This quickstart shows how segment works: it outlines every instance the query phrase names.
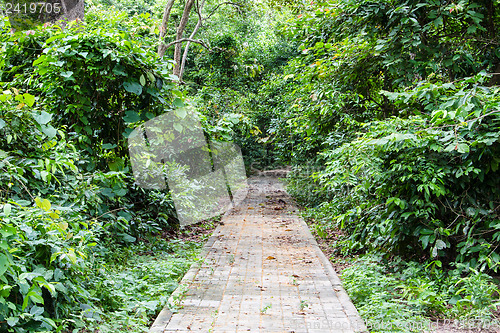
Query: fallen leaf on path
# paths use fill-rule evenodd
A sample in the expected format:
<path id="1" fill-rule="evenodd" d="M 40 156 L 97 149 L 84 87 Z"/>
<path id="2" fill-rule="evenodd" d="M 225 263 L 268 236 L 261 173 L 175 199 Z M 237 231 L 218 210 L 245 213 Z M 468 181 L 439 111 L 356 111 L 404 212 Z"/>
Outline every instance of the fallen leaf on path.
<path id="1" fill-rule="evenodd" d="M 265 259 L 270 260 L 275 260 L 276 258 L 272 256 L 269 256 Z"/>
<path id="2" fill-rule="evenodd" d="M 251 209 L 254 209 L 254 207 L 248 207 L 249 211 Z"/>
<path id="3" fill-rule="evenodd" d="M 291 229 L 285 229 L 285 231 L 294 231 Z"/>

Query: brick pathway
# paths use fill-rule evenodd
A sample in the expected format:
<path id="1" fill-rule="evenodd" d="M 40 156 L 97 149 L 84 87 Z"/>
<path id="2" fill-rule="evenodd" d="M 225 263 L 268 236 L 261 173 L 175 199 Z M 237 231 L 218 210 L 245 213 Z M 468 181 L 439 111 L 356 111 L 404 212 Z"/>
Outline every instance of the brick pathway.
<path id="1" fill-rule="evenodd" d="M 173 315 L 167 308 L 162 311 L 149 332 L 214 332 L 297 332 L 365 332 L 366 328 L 343 288 L 331 265 L 318 247 L 305 222 L 296 215 L 296 209 L 277 178 L 267 177 L 249 178 L 249 194 L 243 203 L 224 217 L 223 224 L 217 228 L 205 247 L 204 260 L 191 268 L 170 300 L 179 308 Z"/>

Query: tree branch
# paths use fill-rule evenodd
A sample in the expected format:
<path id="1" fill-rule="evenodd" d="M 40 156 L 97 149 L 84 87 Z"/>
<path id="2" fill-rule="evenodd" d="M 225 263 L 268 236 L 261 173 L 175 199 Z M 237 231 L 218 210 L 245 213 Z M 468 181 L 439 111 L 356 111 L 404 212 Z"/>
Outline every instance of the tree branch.
<path id="1" fill-rule="evenodd" d="M 210 18 L 221 6 L 226 5 L 231 5 L 235 7 L 238 11 L 239 14 L 241 14 L 241 9 L 242 5 L 238 3 L 232 2 L 223 2 L 216 6 L 208 16 L 203 19 L 204 20 L 206 20 Z"/>
<path id="2" fill-rule="evenodd" d="M 211 48 L 204 42 L 200 40 L 197 40 L 189 38 L 183 38 L 166 44 L 165 48 L 167 49 L 173 45 L 184 42 L 189 42 L 196 43 L 201 45 L 208 50 L 211 50 Z"/>
<path id="3" fill-rule="evenodd" d="M 163 40 L 166 34 L 167 30 L 167 26 L 170 15 L 171 10 L 175 1 L 176 0 L 169 0 L 169 1 L 166 6 L 164 12 L 161 25 L 159 29 L 159 41 L 158 50 L 157 52 L 159 57 L 163 57 L 165 53 L 166 49 L 164 46 Z"/>
<path id="4" fill-rule="evenodd" d="M 198 0 L 196 0 L 196 6 L 198 17 L 198 21 L 196 25 L 189 38 L 193 39 L 196 34 L 201 26 L 202 26 L 203 22 L 201 11 L 203 9 L 206 0 L 202 0 L 201 5 L 199 4 Z M 186 61 L 191 41 L 188 41 L 185 47 L 181 62 L 180 70 L 179 75 L 179 79 L 182 83 L 182 77 L 184 72 L 185 66 Z"/>

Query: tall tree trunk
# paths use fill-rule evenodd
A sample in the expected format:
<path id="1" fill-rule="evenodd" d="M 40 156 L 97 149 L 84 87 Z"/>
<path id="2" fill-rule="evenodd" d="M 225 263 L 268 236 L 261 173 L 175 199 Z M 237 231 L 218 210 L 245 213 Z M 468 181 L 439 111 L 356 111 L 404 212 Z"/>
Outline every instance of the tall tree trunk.
<path id="1" fill-rule="evenodd" d="M 182 39 L 184 30 L 185 30 L 189 17 L 190 12 L 194 4 L 195 0 L 187 0 L 184 9 L 180 22 L 177 28 L 176 39 L 177 41 Z M 174 60 L 176 63 L 174 69 L 174 75 L 180 76 L 181 66 L 181 59 L 182 43 L 176 43 L 174 53 Z"/>
<path id="2" fill-rule="evenodd" d="M 198 21 L 194 29 L 189 38 L 193 39 L 196 34 L 201 26 L 202 26 L 203 19 L 201 15 L 201 12 L 204 6 L 205 2 L 205 0 L 202 1 L 202 2 L 197 9 L 198 13 Z M 182 58 L 179 74 L 179 80 L 182 81 L 183 73 L 184 73 L 185 65 L 189 49 L 191 43 L 192 42 L 188 41 L 185 47 Z"/>
<path id="3" fill-rule="evenodd" d="M 161 59 L 163 57 L 166 51 L 166 47 L 164 42 L 164 38 L 166 34 L 167 30 L 167 26 L 171 10 L 175 1 L 176 0 L 169 0 L 165 8 L 163 15 L 162 23 L 159 30 L 159 40 L 158 51 L 158 55 Z"/>

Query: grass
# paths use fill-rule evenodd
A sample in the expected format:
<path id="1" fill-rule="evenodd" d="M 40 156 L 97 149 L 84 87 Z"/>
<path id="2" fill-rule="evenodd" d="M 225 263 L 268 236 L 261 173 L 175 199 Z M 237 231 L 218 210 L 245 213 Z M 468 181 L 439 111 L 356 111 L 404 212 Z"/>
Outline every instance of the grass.
<path id="1" fill-rule="evenodd" d="M 421 332 L 423 327 L 432 327 L 432 321 L 450 319 L 454 319 L 487 323 L 494 319 L 496 309 L 500 304 L 498 300 L 498 286 L 489 275 L 465 268 L 459 265 L 456 269 L 448 271 L 441 270 L 430 264 L 422 265 L 415 262 L 405 262 L 397 258 L 386 264 L 381 264 L 381 258 L 374 255 L 366 255 L 352 261 L 350 266 L 344 269 L 341 276 L 345 288 L 371 332 Z"/>
<path id="2" fill-rule="evenodd" d="M 308 209 L 303 212 L 303 216 L 307 221 L 321 248 L 330 259 L 338 271 L 342 271 L 341 278 L 346 290 L 370 331 L 375 333 L 396 332 L 421 332 L 430 327 L 435 327 L 438 322 L 462 322 L 473 323 L 473 328 L 477 328 L 483 323 L 487 328 L 490 324 L 499 322 L 498 311 L 500 304 L 499 296 L 500 292 L 498 282 L 485 272 L 479 272 L 460 263 L 454 263 L 451 269 L 444 269 L 439 261 L 427 261 L 423 263 L 405 260 L 393 255 L 390 260 L 377 253 L 367 253 L 359 256 L 349 257 L 351 254 L 343 252 L 341 244 L 345 238 L 342 232 L 330 225 L 331 217 L 317 209 Z"/>
<path id="3" fill-rule="evenodd" d="M 201 242 L 189 240 L 185 241 L 180 239 L 168 240 L 158 238 L 126 248 L 121 248 L 106 259 L 105 263 L 95 264 L 95 274 L 88 279 L 88 288 L 94 298 L 98 300 L 99 310 L 95 311 L 88 310 L 83 312 L 83 316 L 75 321 L 82 326 L 79 332 L 147 332 L 156 316 L 167 303 L 168 298 L 177 287 L 180 281 L 197 257 L 201 248 Z M 85 305 L 81 308 L 85 311 Z"/>

